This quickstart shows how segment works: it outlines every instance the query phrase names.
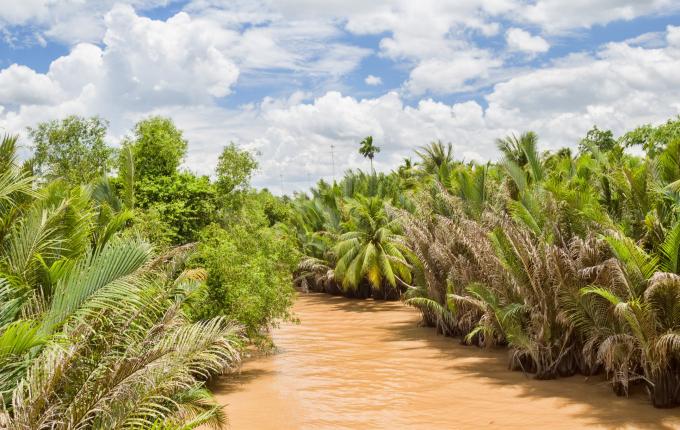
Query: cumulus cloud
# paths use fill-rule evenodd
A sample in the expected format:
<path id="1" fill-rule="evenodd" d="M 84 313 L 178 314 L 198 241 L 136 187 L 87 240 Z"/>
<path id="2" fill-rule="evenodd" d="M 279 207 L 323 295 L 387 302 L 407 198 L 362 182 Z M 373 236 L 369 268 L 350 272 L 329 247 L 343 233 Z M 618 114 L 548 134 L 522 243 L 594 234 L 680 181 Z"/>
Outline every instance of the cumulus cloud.
<path id="1" fill-rule="evenodd" d="M 382 80 L 380 77 L 372 75 L 369 74 L 365 79 L 364 82 L 368 85 L 373 86 L 377 86 L 382 84 Z"/>
<path id="2" fill-rule="evenodd" d="M 673 0 L 651 0 L 641 1 L 619 0 L 606 0 L 595 3 L 589 0 L 538 0 L 534 2 L 524 5 L 518 9 L 521 14 L 528 21 L 541 26 L 544 30 L 550 33 L 560 33 L 572 31 L 579 28 L 587 28 L 598 24 L 602 25 L 619 20 L 632 20 L 640 16 L 663 13 L 670 13 L 680 10 L 680 4 Z"/>
<path id="3" fill-rule="evenodd" d="M 532 129 L 540 135 L 540 149 L 557 149 L 564 146 L 574 146 L 595 123 L 602 128 L 611 128 L 617 134 L 643 123 L 657 123 L 680 113 L 680 79 L 674 71 L 680 66 L 680 28 L 669 27 L 665 34 L 665 47 L 646 49 L 622 43 L 608 44 L 593 55 L 570 56 L 545 67 L 516 76 L 496 85 L 486 97 L 487 108 L 474 100 L 451 104 L 427 98 L 410 107 L 399 93 L 390 92 L 378 98 L 359 99 L 336 92 L 329 92 L 310 100 L 290 99 L 285 100 L 269 99 L 248 109 L 229 113 L 218 110 L 193 114 L 179 113 L 181 123 L 190 125 L 188 135 L 195 142 L 215 142 L 221 138 L 231 140 L 261 153 L 261 169 L 253 182 L 259 186 L 267 186 L 276 192 L 280 192 L 282 174 L 285 190 L 302 189 L 320 178 L 331 179 L 330 144 L 334 145 L 337 174 L 348 168 L 367 168 L 368 164 L 357 152 L 358 142 L 367 135 L 372 135 L 382 150 L 375 162 L 377 170 L 391 170 L 404 158 L 412 155 L 415 147 L 433 140 L 452 142 L 456 156 L 468 160 L 489 160 L 498 156 L 494 143 L 494 138 Z M 217 151 L 209 143 L 194 145 L 189 163 L 196 170 L 209 171 L 205 155 Z"/>
<path id="4" fill-rule="evenodd" d="M 17 1 L 0 1 L 0 28 L 10 28 L 22 25 L 30 25 L 41 29 L 42 34 L 36 33 L 36 42 L 40 43 L 43 35 L 55 40 L 69 44 L 83 42 L 95 42 L 100 40 L 105 30 L 104 16 L 115 4 L 123 4 L 132 6 L 139 10 L 146 10 L 167 5 L 177 0 L 103 0 L 89 1 L 67 0 L 27 0 Z"/>
<path id="5" fill-rule="evenodd" d="M 522 29 L 519 18 L 544 35 L 603 22 L 608 17 L 586 16 L 586 2 L 572 1 L 566 17 L 553 23 L 555 0 L 540 0 L 528 4 L 512 0 L 470 1 L 454 5 L 432 0 L 417 5 L 406 1 L 329 1 L 322 4 L 305 0 L 237 1 L 226 4 L 218 0 L 192 1 L 184 10 L 165 20 L 146 19 L 139 10 L 157 3 L 139 0 L 111 4 L 94 13 L 95 43 L 73 43 L 68 54 L 54 60 L 44 74 L 17 63 L 0 70 L 0 127 L 11 132 L 22 132 L 29 124 L 70 114 L 101 115 L 111 120 L 111 141 L 115 143 L 138 119 L 151 114 L 171 115 L 191 140 L 186 166 L 199 173 L 211 173 L 218 151 L 231 140 L 260 154 L 261 168 L 253 184 L 281 191 L 281 178 L 285 190 L 301 189 L 322 177 L 330 178 L 330 145 L 334 145 L 337 174 L 348 168 L 367 168 L 368 162 L 357 153 L 358 141 L 370 134 L 383 149 L 375 161 L 377 170 L 391 170 L 416 147 L 436 139 L 453 142 L 457 157 L 484 160 L 497 157 L 494 139 L 509 133 L 531 129 L 538 132 L 542 149 L 575 144 L 593 124 L 620 133 L 638 124 L 661 121 L 680 112 L 680 27 L 672 27 L 644 36 L 547 61 L 539 68 L 507 68 L 507 46 L 480 48 L 475 40 L 493 35 L 505 36 L 508 49 L 534 54 L 550 50 L 547 41 Z M 371 54 L 396 64 L 406 77 L 400 89 L 374 98 L 360 98 L 341 81 Z M 22 4 L 38 1 L 32 9 L 11 8 L 0 12 L 0 22 L 44 23 L 44 37 L 77 40 L 82 36 L 68 34 L 68 20 L 53 21 L 54 5 L 75 3 L 28 0 Z M 246 81 L 249 89 L 284 79 L 294 89 L 243 104 L 227 103 Z M 620 0 L 608 0 L 600 7 L 624 18 L 660 11 L 664 3 L 657 0 L 631 5 L 625 14 Z M 370 35 L 378 40 L 374 50 L 349 43 L 348 34 Z M 380 85 L 380 77 L 368 75 L 364 83 Z"/>
<path id="6" fill-rule="evenodd" d="M 369 133 L 383 149 L 376 161 L 376 167 L 381 170 L 393 169 L 402 157 L 410 156 L 414 147 L 435 139 L 452 142 L 457 156 L 466 159 L 494 159 L 498 156 L 493 139 L 514 132 L 534 130 L 539 134 L 541 149 L 557 149 L 564 146 L 574 147 L 593 125 L 613 129 L 616 135 L 642 123 L 657 123 L 680 113 L 680 77 L 674 72 L 680 65 L 680 28 L 669 27 L 666 33 L 666 45 L 662 48 L 642 48 L 622 43 L 608 44 L 595 54 L 569 57 L 544 68 L 513 77 L 496 85 L 486 99 L 488 107 L 484 108 L 476 101 L 448 104 L 429 99 L 422 100 L 415 106 L 408 106 L 397 93 L 392 92 L 378 98 L 361 100 L 332 92 L 308 102 L 290 105 L 272 105 L 257 108 L 258 137 L 243 140 L 270 150 L 275 156 L 263 158 L 263 168 L 256 182 L 261 185 L 270 184 L 277 190 L 277 176 L 282 173 L 287 180 L 286 187 L 299 189 L 311 182 L 307 176 L 330 178 L 330 143 L 336 145 L 337 170 L 353 167 L 366 167 L 363 159 L 356 152 L 358 142 Z"/>
<path id="7" fill-rule="evenodd" d="M 439 59 L 425 60 L 415 67 L 410 73 L 409 79 L 405 84 L 406 90 L 413 95 L 421 95 L 429 91 L 439 94 L 460 92 L 473 88 L 473 83 L 489 77 L 489 72 L 492 68 L 500 66 L 502 62 L 481 51 L 478 55 L 472 54 L 463 55 L 447 60 Z"/>
<path id="8" fill-rule="evenodd" d="M 46 73 L 39 73 L 25 66 L 15 64 L 0 71 L 0 104 L 4 105 L 4 114 L 15 130 L 45 118 L 83 112 L 111 117 L 113 128 L 120 132 L 132 118 L 138 118 L 148 112 L 170 106 L 209 105 L 230 94 L 244 71 L 251 74 L 270 68 L 329 79 L 352 70 L 370 50 L 338 43 L 322 44 L 328 38 L 337 34 L 338 30 L 329 24 L 298 28 L 287 22 L 264 28 L 234 29 L 208 17 L 180 12 L 166 20 L 154 20 L 141 16 L 129 5 L 120 3 L 112 7 L 103 17 L 104 29 L 100 46 L 81 42 L 73 46 L 70 53 L 54 60 Z M 313 33 L 321 40 L 310 40 Z M 36 117 L 26 114 L 38 110 Z"/>
<path id="9" fill-rule="evenodd" d="M 215 23 L 192 19 L 186 13 L 180 13 L 163 22 L 141 17 L 129 6 L 116 5 L 105 17 L 107 29 L 103 39 L 105 46 L 104 62 L 109 72 L 117 75 L 111 92 L 132 102 L 150 105 L 192 102 L 205 102 L 212 97 L 222 97 L 228 95 L 239 74 L 239 70 L 235 63 L 219 49 L 235 37 L 232 32 L 222 29 Z"/>
<path id="10" fill-rule="evenodd" d="M 511 28 L 506 33 L 506 41 L 510 49 L 516 51 L 522 51 L 535 54 L 547 52 L 549 50 L 550 46 L 546 40 L 539 36 L 533 36 L 527 31 L 517 28 Z"/>
<path id="11" fill-rule="evenodd" d="M 33 70 L 21 65 L 13 64 L 5 69 L 0 71 L 0 104 L 16 104 L 20 105 L 25 104 L 44 104 L 56 101 L 61 91 L 58 85 L 45 75 L 37 73 Z"/>
<path id="12" fill-rule="evenodd" d="M 281 103 L 271 100 L 263 103 L 251 111 L 238 113 L 239 124 L 229 130 L 229 138 L 243 146 L 260 152 L 261 169 L 253 181 L 256 186 L 267 186 L 275 192 L 280 192 L 280 174 L 283 178 L 286 190 L 301 189 L 320 178 L 331 179 L 331 144 L 334 148 L 336 174 L 341 175 L 344 170 L 352 168 L 368 169 L 369 164 L 358 152 L 358 141 L 371 134 L 382 151 L 374 161 L 376 169 L 385 171 L 394 168 L 403 158 L 412 156 L 414 147 L 438 139 L 453 142 L 456 153 L 460 158 L 483 160 L 493 151 L 493 139 L 510 131 L 504 128 L 494 129 L 487 127 L 482 107 L 474 101 L 451 105 L 427 99 L 414 106 L 407 106 L 397 92 L 390 92 L 380 97 L 368 99 L 358 99 L 332 91 L 310 101 L 296 104 Z M 221 126 L 208 130 L 198 126 L 205 137 L 225 135 Z M 201 157 L 197 155 L 194 159 L 198 164 Z"/>
<path id="13" fill-rule="evenodd" d="M 45 18 L 48 13 L 48 5 L 46 0 L 28 0 L 19 2 L 6 1 L 2 2 L 0 9 L 0 20 L 7 23 L 11 23 L 15 25 L 23 24 L 30 20 L 40 20 Z"/>

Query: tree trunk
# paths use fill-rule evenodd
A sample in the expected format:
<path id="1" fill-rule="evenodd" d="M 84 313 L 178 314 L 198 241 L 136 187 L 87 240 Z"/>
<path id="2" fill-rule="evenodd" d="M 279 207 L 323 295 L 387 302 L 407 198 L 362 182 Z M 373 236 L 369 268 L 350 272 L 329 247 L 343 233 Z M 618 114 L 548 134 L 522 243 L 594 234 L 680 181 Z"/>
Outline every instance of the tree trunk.
<path id="1" fill-rule="evenodd" d="M 680 383 L 678 375 L 671 371 L 662 371 L 652 377 L 651 379 L 651 383 L 646 386 L 653 406 L 657 408 L 666 408 L 673 407 L 676 403 L 677 390 Z"/>

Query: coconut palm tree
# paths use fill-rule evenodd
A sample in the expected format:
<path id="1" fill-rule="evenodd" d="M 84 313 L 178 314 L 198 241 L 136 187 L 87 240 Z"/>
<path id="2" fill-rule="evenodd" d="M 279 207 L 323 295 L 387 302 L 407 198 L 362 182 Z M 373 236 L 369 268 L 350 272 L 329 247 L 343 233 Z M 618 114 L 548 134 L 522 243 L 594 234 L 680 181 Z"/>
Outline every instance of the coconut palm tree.
<path id="1" fill-rule="evenodd" d="M 680 404 L 680 371 L 678 364 L 680 356 L 680 277 L 675 273 L 657 272 L 651 277 L 642 297 L 622 297 L 610 289 L 599 287 L 591 287 L 583 290 L 583 295 L 595 294 L 610 304 L 612 313 L 626 329 L 607 337 L 601 344 L 599 353 L 608 369 L 612 370 L 621 381 L 626 391 L 629 383 L 641 379 L 646 385 L 652 404 L 657 407 L 668 407 Z"/>
<path id="2" fill-rule="evenodd" d="M 337 264 L 334 271 L 336 278 L 346 291 L 355 291 L 364 285 L 373 290 L 373 296 L 386 298 L 397 294 L 397 286 L 405 287 L 412 281 L 409 261 L 410 253 L 398 234 L 397 220 L 389 218 L 384 209 L 382 200 L 376 197 L 366 197 L 358 196 L 349 203 L 349 220 L 346 226 L 348 232 L 340 235 L 334 249 L 337 259 Z M 358 295 L 369 295 L 370 291 L 359 290 Z"/>
<path id="3" fill-rule="evenodd" d="M 501 152 L 505 159 L 512 161 L 521 167 L 525 167 L 530 162 L 530 158 L 536 156 L 536 148 L 538 137 L 534 132 L 528 131 L 518 136 L 514 134 L 495 140 L 497 147 Z"/>
<path id="4" fill-rule="evenodd" d="M 496 141 L 498 149 L 500 150 L 504 157 L 501 163 L 507 174 L 511 182 L 511 197 L 516 200 L 519 198 L 519 193 L 523 192 L 531 182 L 540 182 L 545 177 L 545 169 L 542 161 L 537 151 L 538 136 L 534 133 L 530 131 L 524 133 L 519 136 L 511 135 Z"/>
<path id="5" fill-rule="evenodd" d="M 370 160 L 371 167 L 371 171 L 374 172 L 373 165 L 373 159 L 375 155 L 380 152 L 380 147 L 373 144 L 373 140 L 372 136 L 368 136 L 360 142 L 360 146 L 359 153 Z"/>

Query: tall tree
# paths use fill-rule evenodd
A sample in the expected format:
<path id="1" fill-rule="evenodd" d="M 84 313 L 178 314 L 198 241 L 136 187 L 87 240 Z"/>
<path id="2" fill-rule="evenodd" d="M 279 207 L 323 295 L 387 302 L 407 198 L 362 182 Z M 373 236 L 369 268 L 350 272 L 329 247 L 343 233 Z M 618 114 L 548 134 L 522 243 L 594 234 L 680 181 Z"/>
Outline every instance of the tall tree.
<path id="1" fill-rule="evenodd" d="M 70 116 L 65 119 L 39 123 L 35 128 L 29 127 L 27 132 L 33 141 L 34 151 L 33 166 L 37 174 L 49 180 L 61 178 L 72 184 L 86 183 L 106 173 L 108 169 L 113 150 L 104 141 L 108 125 L 106 121 L 96 116 L 88 118 L 76 116 Z"/>
<path id="2" fill-rule="evenodd" d="M 158 245 L 181 244 L 197 240 L 200 229 L 215 220 L 215 188 L 207 176 L 199 177 L 190 172 L 179 172 L 178 169 L 186 153 L 188 143 L 181 132 L 169 118 L 152 117 L 135 124 L 133 135 L 125 140 L 119 158 L 118 180 L 123 190 L 124 201 L 128 207 L 134 206 L 137 210 L 137 215 L 134 220 L 135 225 L 151 240 Z"/>
<path id="3" fill-rule="evenodd" d="M 185 156 L 187 149 L 187 142 L 183 137 L 183 132 L 176 127 L 171 119 L 158 116 L 154 116 L 138 122 L 134 128 L 134 137 L 126 139 L 123 145 L 130 146 L 135 162 L 135 173 L 137 177 L 142 178 L 165 176 L 171 176 L 176 172 Z"/>
<path id="4" fill-rule="evenodd" d="M 216 169 L 217 180 L 216 182 L 217 190 L 221 198 L 226 199 L 248 189 L 251 177 L 258 164 L 252 154 L 244 150 L 241 150 L 231 143 L 222 150 Z"/>
<path id="5" fill-rule="evenodd" d="M 374 145 L 372 136 L 368 136 L 360 142 L 360 146 L 359 153 L 365 157 L 365 158 L 369 158 L 371 165 L 371 171 L 373 171 L 373 159 L 376 153 L 380 152 L 380 148 Z"/>
<path id="6" fill-rule="evenodd" d="M 223 149 L 215 170 L 217 177 L 215 184 L 215 188 L 217 192 L 217 197 L 223 209 L 228 213 L 232 213 L 241 206 L 250 187 L 250 179 L 257 166 L 257 162 L 251 153 L 247 151 L 241 150 L 231 143 Z"/>

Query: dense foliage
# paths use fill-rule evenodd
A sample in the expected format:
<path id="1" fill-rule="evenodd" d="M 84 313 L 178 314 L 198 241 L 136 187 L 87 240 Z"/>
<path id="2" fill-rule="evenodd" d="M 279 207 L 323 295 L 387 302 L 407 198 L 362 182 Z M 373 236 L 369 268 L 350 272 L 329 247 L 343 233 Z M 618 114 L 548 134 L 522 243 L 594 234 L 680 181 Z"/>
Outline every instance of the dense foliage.
<path id="1" fill-rule="evenodd" d="M 266 191 L 251 191 L 248 180 L 256 164 L 252 156 L 230 144 L 220 164 L 217 183 L 180 169 L 187 143 L 170 119 L 154 117 L 140 122 L 118 151 L 116 164 L 114 149 L 103 144 L 107 124 L 98 118 L 71 117 L 29 129 L 34 141 L 34 157 L 20 165 L 16 156 L 17 137 L 5 137 L 0 144 L 0 427 L 12 429 L 134 428 L 189 429 L 205 424 L 220 427 L 226 419 L 205 386 L 206 380 L 237 367 L 243 346 L 266 339 L 267 330 L 278 320 L 291 317 L 292 288 L 290 274 L 296 253 L 279 222 L 287 218 L 286 204 Z M 220 186 L 233 170 L 230 189 Z"/>
<path id="2" fill-rule="evenodd" d="M 251 189 L 249 181 L 258 164 L 253 155 L 231 144 L 223 148 L 213 179 L 181 169 L 188 142 L 168 118 L 154 117 L 139 122 L 117 150 L 105 145 L 106 122 L 98 118 L 71 117 L 30 128 L 34 157 L 19 164 L 16 137 L 5 137 L 0 144 L 0 427 L 13 429 L 130 428 L 184 429 L 206 424 L 221 426 L 225 419 L 205 386 L 207 379 L 237 367 L 244 345 L 266 343 L 268 329 L 291 316 L 293 274 L 298 288 L 358 298 L 400 299 L 420 310 L 425 325 L 479 347 L 504 346 L 510 350 L 509 367 L 546 379 L 576 374 L 604 376 L 620 396 L 637 386 L 645 386 L 655 407 L 680 405 L 680 119 L 657 126 L 642 126 L 617 138 L 610 131 L 594 128 L 578 143 L 578 151 L 539 152 L 539 136 L 530 132 L 498 139 L 499 163 L 456 162 L 451 145 L 435 142 L 416 150 L 417 163 L 407 159 L 393 173 L 375 173 L 371 164 L 380 151 L 370 136 L 360 142 L 359 152 L 371 161 L 370 173 L 349 170 L 340 182 L 319 182 L 309 195 L 299 194 L 291 200 Z"/>
<path id="3" fill-rule="evenodd" d="M 303 289 L 355 297 L 394 298 L 400 295 L 387 293 L 396 288 L 406 302 L 422 311 L 423 321 L 444 334 L 461 337 L 465 343 L 481 346 L 508 346 L 510 353 L 509 368 L 534 374 L 540 380 L 581 373 L 585 375 L 603 374 L 618 395 L 626 395 L 634 384 L 645 386 L 655 407 L 668 407 L 680 404 L 680 168 L 680 119 L 671 120 L 659 127 L 643 126 L 616 139 L 610 131 L 593 128 L 581 142 L 577 154 L 568 149 L 540 153 L 534 132 L 497 140 L 502 159 L 495 163 L 456 162 L 451 147 L 437 141 L 417 150 L 417 164 L 408 159 L 390 175 L 349 171 L 339 183 L 320 182 L 308 195 L 298 195 L 293 202 L 296 211 L 292 221 L 303 256 L 298 265 L 296 283 Z M 626 151 L 637 147 L 647 152 L 645 158 Z"/>
<path id="4" fill-rule="evenodd" d="M 47 180 L 59 178 L 73 184 L 80 184 L 87 183 L 103 175 L 108 170 L 112 149 L 105 144 L 104 140 L 108 124 L 99 117 L 85 118 L 70 116 L 60 121 L 56 120 L 39 124 L 34 128 L 29 128 L 29 134 L 34 144 L 34 156 L 32 160 L 33 167 L 37 173 Z"/>
<path id="5" fill-rule="evenodd" d="M 297 252 L 292 241 L 287 239 L 285 231 L 270 227 L 269 221 L 256 196 L 252 196 L 252 203 L 241 211 L 241 222 L 232 223 L 224 229 L 214 224 L 203 231 L 198 259 L 208 274 L 206 294 L 196 307 L 197 316 L 228 315 L 243 325 L 250 338 L 258 339 L 263 327 L 267 327 L 276 321 L 290 317 L 289 311 L 293 298 L 291 275 L 297 261 Z"/>

